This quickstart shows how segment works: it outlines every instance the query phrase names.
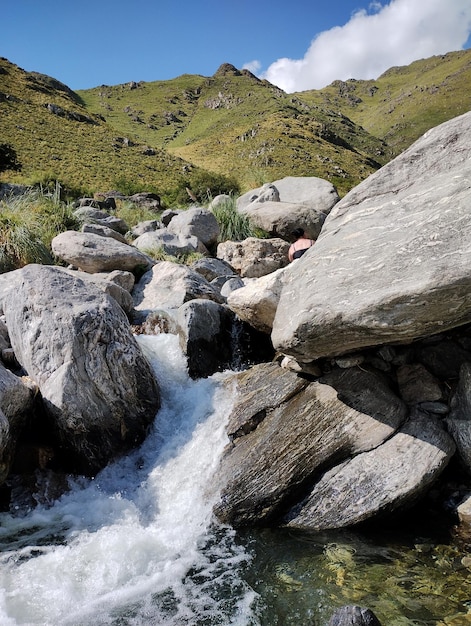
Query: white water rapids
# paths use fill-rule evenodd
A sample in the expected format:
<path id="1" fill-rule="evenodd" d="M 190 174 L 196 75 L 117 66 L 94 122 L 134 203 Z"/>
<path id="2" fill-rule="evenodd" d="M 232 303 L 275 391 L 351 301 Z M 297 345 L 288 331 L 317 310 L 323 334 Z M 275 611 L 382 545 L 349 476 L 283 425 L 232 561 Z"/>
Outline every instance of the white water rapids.
<path id="1" fill-rule="evenodd" d="M 223 624 L 245 625 L 258 623 L 253 608 L 255 594 L 240 576 L 249 557 L 236 543 L 231 529 L 219 526 L 212 517 L 212 508 L 218 496 L 215 468 L 227 440 L 224 426 L 233 399 L 218 383 L 222 375 L 196 381 L 189 379 L 184 358 L 173 335 L 137 338 L 155 370 L 162 390 L 162 404 L 154 428 L 140 449 L 108 467 L 93 480 L 76 480 L 68 492 L 57 500 L 26 510 L 0 514 L 0 625 L 5 626 L 85 626 L 110 624 L 124 626 Z"/>

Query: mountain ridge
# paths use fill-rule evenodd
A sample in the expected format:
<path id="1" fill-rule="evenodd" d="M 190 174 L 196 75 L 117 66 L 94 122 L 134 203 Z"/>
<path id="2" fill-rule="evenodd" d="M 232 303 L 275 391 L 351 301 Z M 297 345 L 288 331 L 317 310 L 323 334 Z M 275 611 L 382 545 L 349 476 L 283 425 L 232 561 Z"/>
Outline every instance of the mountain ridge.
<path id="1" fill-rule="evenodd" d="M 21 173 L 3 172 L 0 180 L 18 181 L 43 177 L 55 177 L 69 187 L 83 187 L 91 192 L 122 187 L 160 192 L 191 183 L 191 175 L 205 172 L 235 180 L 241 192 L 286 176 L 317 176 L 331 181 L 342 195 L 402 151 L 429 128 L 470 109 L 471 49 L 416 61 L 408 66 L 389 69 L 376 80 L 335 81 L 326 88 L 289 94 L 245 70 L 224 62 L 211 77 L 184 74 L 172 80 L 106 85 L 75 92 L 55 79 L 36 72 L 26 72 L 6 59 L 0 59 L 0 111 L 3 119 L 0 142 L 13 146 L 23 167 Z"/>

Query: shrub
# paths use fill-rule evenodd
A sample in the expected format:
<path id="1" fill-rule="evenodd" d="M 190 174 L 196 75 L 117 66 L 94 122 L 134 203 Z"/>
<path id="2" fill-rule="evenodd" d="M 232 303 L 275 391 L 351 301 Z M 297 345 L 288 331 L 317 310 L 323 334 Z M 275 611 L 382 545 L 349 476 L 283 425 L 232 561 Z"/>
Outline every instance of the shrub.
<path id="1" fill-rule="evenodd" d="M 185 206 L 194 202 L 201 204 L 205 204 L 213 197 L 220 194 L 240 194 L 240 187 L 236 180 L 230 177 L 220 174 L 213 173 L 205 171 L 197 171 L 191 173 L 180 181 L 179 185 L 173 190 L 165 192 L 164 197 L 166 201 L 169 205 Z"/>
<path id="2" fill-rule="evenodd" d="M 3 199 L 0 203 L 0 272 L 8 271 L 22 267 L 29 263 L 37 263 L 50 264 L 54 262 L 51 250 L 51 241 L 59 233 L 68 230 L 75 230 L 79 228 L 79 224 L 73 215 L 71 207 L 60 200 L 61 187 L 57 184 L 54 192 L 50 193 L 40 189 L 32 189 L 21 195 Z"/>
<path id="3" fill-rule="evenodd" d="M 238 212 L 234 196 L 229 196 L 228 198 L 211 209 L 219 225 L 220 229 L 219 242 L 229 241 L 241 241 L 249 237 L 265 238 L 269 236 L 265 231 L 252 225 L 247 217 Z"/>

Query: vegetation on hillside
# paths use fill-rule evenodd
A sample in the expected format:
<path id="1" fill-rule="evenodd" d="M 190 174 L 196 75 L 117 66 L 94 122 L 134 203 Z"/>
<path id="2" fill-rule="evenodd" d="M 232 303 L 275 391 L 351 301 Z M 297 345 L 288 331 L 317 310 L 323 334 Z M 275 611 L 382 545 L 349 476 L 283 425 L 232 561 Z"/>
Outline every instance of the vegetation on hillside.
<path id="1" fill-rule="evenodd" d="M 0 59 L 0 114 L 3 120 L 0 135 L 0 181 L 54 186 L 57 180 L 68 198 L 114 190 L 130 195 L 141 190 L 159 194 L 165 206 L 182 205 L 220 193 L 238 193 L 287 176 L 317 176 L 331 181 L 342 195 L 408 146 L 429 128 L 469 110 L 469 85 L 471 81 L 471 49 L 417 61 L 406 67 L 392 68 L 376 80 L 335 81 L 326 89 L 289 94 L 245 70 L 240 71 L 229 64 L 223 64 L 213 76 L 184 75 L 168 81 L 136 82 L 113 86 L 102 86 L 76 93 L 55 79 L 38 73 L 28 73 L 5 59 Z"/>
<path id="2" fill-rule="evenodd" d="M 301 92 L 296 95 L 313 105 L 338 111 L 363 127 L 366 131 L 383 140 L 387 146 L 387 154 L 390 159 L 403 151 L 429 129 L 470 110 L 471 106 L 471 98 L 469 88 L 471 84 L 471 49 L 467 49 L 416 61 L 407 66 L 390 68 L 376 80 L 359 80 L 335 81 L 324 89 Z"/>
<path id="3" fill-rule="evenodd" d="M 54 260 L 51 249 L 51 241 L 58 234 L 67 230 L 79 229 L 79 221 L 74 217 L 72 207 L 60 199 L 61 193 L 58 185 L 52 194 L 44 190 L 31 188 L 23 193 L 4 198 L 0 202 L 0 273 L 20 268 L 29 263 L 40 263 L 53 264 Z"/>

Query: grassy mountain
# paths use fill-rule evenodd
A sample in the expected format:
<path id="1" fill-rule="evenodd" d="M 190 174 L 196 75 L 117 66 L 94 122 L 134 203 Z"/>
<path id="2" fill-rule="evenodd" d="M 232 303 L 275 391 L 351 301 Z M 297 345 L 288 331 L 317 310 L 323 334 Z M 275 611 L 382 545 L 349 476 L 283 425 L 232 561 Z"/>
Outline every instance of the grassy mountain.
<path id="1" fill-rule="evenodd" d="M 162 193 L 172 188 L 190 186 L 198 174 L 204 183 L 206 174 L 234 178 L 241 192 L 287 175 L 318 176 L 332 181 L 342 195 L 413 142 L 425 130 L 470 109 L 471 49 L 415 62 L 409 66 L 390 69 L 375 81 L 336 81 L 324 89 L 289 94 L 243 70 L 239 71 L 230 64 L 223 64 L 213 76 L 185 75 L 166 81 L 130 83 L 75 92 L 52 78 L 36 73 L 27 73 L 5 59 L 0 59 L 0 143 L 13 146 L 22 165 L 21 173 L 3 172 L 0 180 L 21 181 L 55 177 L 67 186 L 91 192 L 118 189 L 124 192 L 146 190 Z"/>
<path id="2" fill-rule="evenodd" d="M 0 62 L 0 144 L 8 144 L 14 149 L 22 168 L 20 173 L 5 172 L 0 180 L 32 183 L 58 179 L 64 186 L 86 193 L 101 190 L 136 188 L 135 190 L 160 190 L 176 184 L 188 164 L 157 146 L 152 150 L 137 138 L 122 136 L 101 116 L 87 110 L 79 96 L 62 83 L 48 76 L 36 73 L 29 73 L 2 58 Z"/>
<path id="3" fill-rule="evenodd" d="M 416 61 L 407 66 L 390 68 L 376 80 L 359 80 L 335 81 L 324 89 L 301 92 L 296 95 L 312 105 L 341 112 L 370 133 L 384 141 L 388 147 L 387 152 L 391 158 L 400 153 L 429 129 L 470 110 L 471 106 L 471 49 L 469 49 Z"/>
<path id="4" fill-rule="evenodd" d="M 313 175 L 330 179 L 338 187 L 345 190 L 356 184 L 380 165 L 383 143 L 346 118 L 306 103 L 299 98 L 288 95 L 266 81 L 262 81 L 246 70 L 239 71 L 230 64 L 223 64 L 213 76 L 209 78 L 185 75 L 169 81 L 133 83 L 111 87 L 105 86 L 78 92 L 88 110 L 103 115 L 107 122 L 122 133 L 131 134 L 150 144 L 163 146 L 169 153 L 210 171 L 235 176 L 244 190 L 287 175 Z"/>

